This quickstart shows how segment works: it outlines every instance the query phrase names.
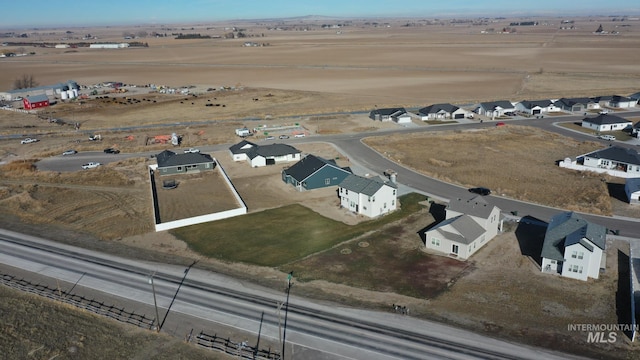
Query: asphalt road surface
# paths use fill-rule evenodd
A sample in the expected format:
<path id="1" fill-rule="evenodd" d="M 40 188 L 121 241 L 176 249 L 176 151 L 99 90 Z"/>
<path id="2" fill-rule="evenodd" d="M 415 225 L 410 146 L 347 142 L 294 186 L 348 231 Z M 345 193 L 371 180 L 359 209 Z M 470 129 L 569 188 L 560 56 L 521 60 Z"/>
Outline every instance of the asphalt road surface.
<path id="1" fill-rule="evenodd" d="M 187 268 L 155 263 L 143 263 L 60 244 L 31 236 L 0 230 L 0 264 L 45 276 L 66 284 L 72 284 L 73 292 L 98 291 L 149 306 L 154 304 L 149 282 L 152 275 L 157 302 L 161 329 L 187 333 L 188 329 L 179 329 L 184 319 L 199 319 L 201 323 L 218 323 L 248 334 L 255 334 L 260 328 L 260 337 L 265 341 L 278 344 L 282 336 L 286 345 L 284 358 L 325 359 L 408 359 L 579 359 L 577 357 L 502 341 L 431 322 L 414 319 L 409 315 L 361 310 L 338 306 L 320 305 L 295 295 L 295 282 L 288 301 L 284 291 L 253 286 L 191 266 Z M 248 342 L 253 346 L 258 339 L 255 335 Z"/>

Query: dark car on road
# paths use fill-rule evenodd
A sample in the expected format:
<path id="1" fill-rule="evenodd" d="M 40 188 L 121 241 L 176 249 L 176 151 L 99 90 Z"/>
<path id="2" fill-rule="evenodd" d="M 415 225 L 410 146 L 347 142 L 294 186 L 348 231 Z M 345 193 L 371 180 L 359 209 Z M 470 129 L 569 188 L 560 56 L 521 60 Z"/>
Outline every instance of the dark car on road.
<path id="1" fill-rule="evenodd" d="M 105 150 L 104 148 L 104 153 L 111 154 L 119 154 L 120 152 L 120 150 L 113 148 L 106 148 Z"/>
<path id="2" fill-rule="evenodd" d="M 483 187 L 474 187 L 476 188 L 472 188 L 468 189 L 469 192 L 477 194 L 484 196 L 490 195 L 491 194 L 491 190 L 487 188 Z"/>

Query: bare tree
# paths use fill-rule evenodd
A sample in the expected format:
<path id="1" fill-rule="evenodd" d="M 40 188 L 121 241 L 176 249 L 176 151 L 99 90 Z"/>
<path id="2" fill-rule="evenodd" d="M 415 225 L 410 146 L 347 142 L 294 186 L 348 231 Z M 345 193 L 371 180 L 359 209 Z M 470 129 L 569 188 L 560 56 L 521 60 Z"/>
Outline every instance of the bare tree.
<path id="1" fill-rule="evenodd" d="M 146 31 L 142 30 L 137 32 L 137 36 L 140 38 L 145 38 L 149 35 L 148 34 Z"/>
<path id="2" fill-rule="evenodd" d="M 35 80 L 34 76 L 31 74 L 24 74 L 19 78 L 14 80 L 14 84 L 13 85 L 14 89 L 21 89 L 30 88 L 38 86 L 38 84 Z"/>

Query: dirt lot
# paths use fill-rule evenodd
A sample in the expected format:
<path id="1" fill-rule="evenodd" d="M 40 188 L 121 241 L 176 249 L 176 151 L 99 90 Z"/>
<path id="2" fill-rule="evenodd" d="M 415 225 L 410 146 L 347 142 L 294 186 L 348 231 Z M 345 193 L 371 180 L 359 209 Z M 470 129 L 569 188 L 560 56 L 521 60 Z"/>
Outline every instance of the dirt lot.
<path id="1" fill-rule="evenodd" d="M 71 237 L 68 231 L 112 241 L 97 241 L 95 246 L 128 245 L 162 251 L 170 255 L 201 258 L 167 233 L 153 233 L 146 166 L 153 160 L 146 158 L 129 159 L 83 173 L 42 172 L 32 167 L 37 159 L 58 154 L 71 147 L 83 152 L 115 145 L 124 152 L 161 151 L 165 145 L 144 145 L 150 136 L 180 133 L 185 147 L 236 142 L 235 127 L 299 122 L 314 134 L 366 131 L 394 125 L 371 122 L 365 115 L 340 115 L 314 116 L 309 114 L 370 110 L 376 106 L 420 106 L 441 102 L 467 104 L 483 100 L 514 100 L 636 93 L 640 70 L 637 63 L 640 40 L 636 27 L 624 29 L 620 36 L 593 36 L 594 19 L 582 20 L 575 31 L 559 31 L 557 24 L 533 28 L 518 28 L 517 34 L 479 33 L 488 27 L 499 29 L 509 22 L 478 26 L 429 26 L 350 29 L 339 36 L 334 31 L 266 32 L 270 47 L 242 47 L 243 40 L 200 40 L 148 39 L 150 48 L 105 51 L 34 48 L 35 56 L 1 59 L 0 88 L 8 88 L 19 74 L 32 74 L 43 85 L 72 79 L 86 85 L 113 80 L 136 84 L 197 85 L 198 96 L 148 94 L 148 88 L 123 94 L 99 94 L 101 98 L 60 104 L 40 112 L 41 117 L 0 110 L 0 134 L 17 136 L 0 142 L 0 167 L 0 210 L 3 226 L 53 237 Z M 394 303 L 408 304 L 418 314 L 542 345 L 560 347 L 584 343 L 584 334 L 567 334 L 566 322 L 618 323 L 616 315 L 617 268 L 627 251 L 622 243 L 610 243 L 608 270 L 600 280 L 584 283 L 541 275 L 531 261 L 524 257 L 514 233 L 503 234 L 490 243 L 471 261 L 475 270 L 460 278 L 442 294 L 428 301 L 319 280 L 298 285 L 306 291 L 382 306 Z M 371 144 L 394 159 L 423 173 L 464 185 L 486 185 L 508 196 L 566 204 L 595 212 L 628 211 L 627 216 L 640 217 L 617 197 L 600 196 L 617 181 L 563 172 L 552 165 L 555 160 L 593 150 L 594 144 L 573 142 L 553 134 L 535 135 L 525 128 L 510 126 L 485 132 L 411 136 L 412 142 L 429 143 L 423 147 L 410 146 L 406 136 L 369 139 Z M 349 223 L 360 221 L 339 211 L 334 190 L 300 193 L 280 181 L 281 166 L 253 169 L 245 163 L 233 163 L 226 152 L 211 154 L 220 160 L 252 212 L 300 202 L 323 215 Z M 301 145 L 301 151 L 339 160 L 339 164 L 348 165 L 342 155 L 328 145 Z M 268 277 L 277 273 L 272 269 L 257 269 L 242 265 L 210 263 L 232 272 Z M 399 240 L 405 248 L 418 250 L 419 244 L 414 233 Z M 142 130 L 106 131 L 110 128 L 162 124 Z M 94 29 L 105 32 L 103 39 L 117 39 L 122 30 Z M 19 137 L 38 136 L 40 143 L 19 145 Z M 100 144 L 86 141 L 89 132 L 105 136 Z M 539 186 L 560 191 L 539 199 Z M 518 168 L 513 160 L 527 158 L 527 169 Z M 578 192 L 572 195 L 556 184 L 567 184 Z M 348 245 L 353 254 L 365 248 L 356 243 Z M 463 156 L 451 157 L 452 142 Z M 616 26 L 610 20 L 602 19 L 603 26 Z M 531 176 L 526 182 L 520 179 L 525 172 Z M 627 345 L 616 344 L 616 352 Z M 53 124 L 48 118 L 63 119 Z"/>

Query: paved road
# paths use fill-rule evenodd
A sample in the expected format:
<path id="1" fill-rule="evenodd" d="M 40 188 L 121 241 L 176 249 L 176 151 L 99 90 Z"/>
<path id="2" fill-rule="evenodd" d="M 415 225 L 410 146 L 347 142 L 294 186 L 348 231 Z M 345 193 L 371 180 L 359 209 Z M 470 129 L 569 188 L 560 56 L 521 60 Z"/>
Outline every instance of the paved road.
<path id="1" fill-rule="evenodd" d="M 194 267 L 182 267 L 153 263 L 142 263 L 86 250 L 8 231 L 0 230 L 0 263 L 24 270 L 42 274 L 68 284 L 73 284 L 74 294 L 87 289 L 96 290 L 135 302 L 152 304 L 153 298 L 148 282 L 149 274 L 154 273 L 154 283 L 159 311 L 162 324 L 162 329 L 176 329 L 184 318 L 195 318 L 205 322 L 221 323 L 247 334 L 255 334 L 259 328 L 262 340 L 277 344 L 280 337 L 279 324 L 286 325 L 285 358 L 324 359 L 370 359 L 375 360 L 408 359 L 579 359 L 573 356 L 506 342 L 439 324 L 415 319 L 406 315 L 321 305 L 295 295 L 294 283 L 283 322 L 276 309 L 285 299 L 284 292 L 250 285 Z"/>

